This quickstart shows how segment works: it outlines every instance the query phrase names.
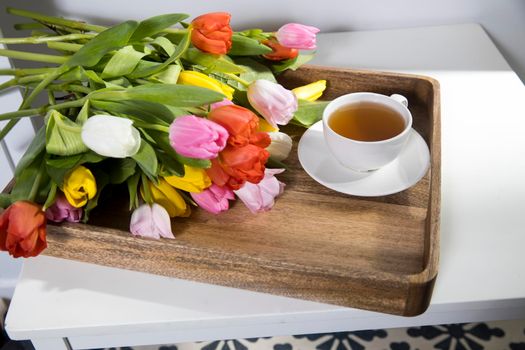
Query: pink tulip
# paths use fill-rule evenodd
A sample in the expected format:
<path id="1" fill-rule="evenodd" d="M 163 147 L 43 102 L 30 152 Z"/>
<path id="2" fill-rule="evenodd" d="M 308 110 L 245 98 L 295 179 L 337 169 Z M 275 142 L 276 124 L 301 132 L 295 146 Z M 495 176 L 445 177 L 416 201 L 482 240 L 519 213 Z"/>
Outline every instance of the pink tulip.
<path id="1" fill-rule="evenodd" d="M 60 222 L 64 221 L 73 222 L 79 222 L 82 217 L 83 212 L 82 208 L 78 208 L 74 207 L 68 202 L 66 198 L 63 194 L 58 194 L 55 203 L 47 209 L 45 214 L 47 219 L 54 222 Z"/>
<path id="2" fill-rule="evenodd" d="M 266 120 L 270 124 L 275 128 L 277 128 L 277 124 L 282 125 L 286 125 L 292 118 L 298 107 L 297 97 L 291 91 L 286 89 L 279 84 L 266 80 L 260 79 L 250 84 L 247 94 L 250 103 Z"/>
<path id="3" fill-rule="evenodd" d="M 246 182 L 239 190 L 233 191 L 235 193 L 252 213 L 264 212 L 269 210 L 273 207 L 275 198 L 276 197 L 283 193 L 285 184 L 279 181 L 274 175 L 284 172 L 284 169 L 267 169 L 265 171 L 265 175 L 262 181 L 257 184 Z"/>
<path id="4" fill-rule="evenodd" d="M 233 192 L 228 187 L 223 187 L 213 184 L 202 192 L 198 193 L 190 193 L 191 196 L 200 207 L 209 212 L 214 214 L 218 214 L 229 209 L 229 204 L 228 200 L 234 200 L 235 198 Z"/>
<path id="5" fill-rule="evenodd" d="M 175 238 L 171 230 L 171 223 L 169 215 L 165 208 L 155 202 L 151 206 L 148 204 L 143 204 L 134 211 L 131 217 L 130 224 L 130 232 L 134 235 L 148 238 L 159 239 L 162 237 L 171 239 Z"/>
<path id="6" fill-rule="evenodd" d="M 291 23 L 283 25 L 277 32 L 276 36 L 279 43 L 284 46 L 290 48 L 300 49 L 307 50 L 311 50 L 316 48 L 316 35 L 320 30 L 318 28 L 295 23 Z"/>
<path id="7" fill-rule="evenodd" d="M 218 154 L 225 147 L 229 135 L 225 128 L 218 124 L 207 119 L 191 115 L 187 115 L 176 118 L 171 125 L 169 131 L 169 137 L 171 145 L 177 153 L 183 156 L 201 159 L 212 159 L 216 158 Z"/>
<path id="8" fill-rule="evenodd" d="M 226 98 L 222 100 L 222 101 L 214 103 L 210 105 L 210 111 L 223 106 L 231 105 L 235 104 L 232 101 Z"/>

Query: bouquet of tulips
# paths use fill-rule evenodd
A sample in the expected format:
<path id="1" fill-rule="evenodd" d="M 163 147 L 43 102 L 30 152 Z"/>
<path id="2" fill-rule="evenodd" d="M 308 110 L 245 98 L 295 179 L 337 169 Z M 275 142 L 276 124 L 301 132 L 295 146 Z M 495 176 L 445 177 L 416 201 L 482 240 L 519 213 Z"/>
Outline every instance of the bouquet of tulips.
<path id="1" fill-rule="evenodd" d="M 46 54 L 0 49 L 1 56 L 47 63 L 47 67 L 24 69 L 1 69 L 0 75 L 11 75 L 12 79 L 0 85 L 0 90 L 16 86 L 23 90 L 24 100 L 18 111 L 0 114 L 0 119 L 9 121 L 0 132 L 0 141 L 21 118 L 40 115 L 45 122 L 16 168 L 14 184 L 9 194 L 0 195 L 0 208 L 7 208 L 0 215 L 0 250 L 5 250 L 15 257 L 37 256 L 46 246 L 46 221 L 86 222 L 105 188 L 120 184 L 127 187 L 131 212 L 130 231 L 133 235 L 152 238 L 174 238 L 169 217 L 188 216 L 192 205 L 214 214 L 228 210 L 229 202 L 237 197 L 254 213 L 269 210 L 285 186 L 275 176 L 284 171 L 282 163 L 292 148 L 292 138 L 279 131 L 279 126 L 291 123 L 308 126 L 320 119 L 325 103 L 317 101 L 325 87 L 325 81 L 319 81 L 290 91 L 277 83 L 275 75 L 287 69 L 296 69 L 312 57 L 312 52 L 301 51 L 315 49 L 317 28 L 290 23 L 271 33 L 256 29 L 234 32 L 230 26 L 230 15 L 226 13 L 205 14 L 186 23 L 186 14 L 166 14 L 140 21 L 127 21 L 109 28 L 77 21 L 9 8 L 8 13 L 34 20 L 15 27 L 32 30 L 30 37 L 0 39 L 0 44 L 44 44 L 59 54 Z M 34 107 L 36 95 L 47 93 L 48 103 Z"/>

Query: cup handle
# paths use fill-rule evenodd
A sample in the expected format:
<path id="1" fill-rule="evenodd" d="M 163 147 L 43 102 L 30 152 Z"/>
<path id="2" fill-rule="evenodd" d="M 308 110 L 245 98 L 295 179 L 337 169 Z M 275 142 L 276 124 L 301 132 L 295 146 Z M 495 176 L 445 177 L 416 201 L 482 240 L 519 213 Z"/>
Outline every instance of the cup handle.
<path id="1" fill-rule="evenodd" d="M 406 107 L 408 107 L 408 99 L 403 96 L 399 94 L 393 94 L 389 97 L 395 100 L 400 103 Z"/>

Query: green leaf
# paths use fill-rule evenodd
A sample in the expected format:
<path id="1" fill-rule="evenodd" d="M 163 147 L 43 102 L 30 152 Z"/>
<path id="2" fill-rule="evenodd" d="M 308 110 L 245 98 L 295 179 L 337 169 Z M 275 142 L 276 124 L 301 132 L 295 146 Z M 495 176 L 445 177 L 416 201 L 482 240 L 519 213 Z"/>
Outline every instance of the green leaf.
<path id="1" fill-rule="evenodd" d="M 20 175 L 20 172 L 24 169 L 30 164 L 38 157 L 42 154 L 45 148 L 46 139 L 45 132 L 45 128 L 40 128 L 36 134 L 33 140 L 26 151 L 23 156 L 20 160 L 16 168 L 15 172 L 15 176 Z"/>
<path id="2" fill-rule="evenodd" d="M 78 115 L 77 114 L 76 122 L 82 125 L 86 122 L 89 116 L 90 102 L 91 101 L 87 100 L 86 101 L 83 106 Z"/>
<path id="3" fill-rule="evenodd" d="M 127 184 L 129 196 L 129 209 L 137 208 L 139 205 L 138 196 L 137 198 L 138 184 L 141 176 L 140 172 L 136 172 L 136 173 L 127 179 Z"/>
<path id="4" fill-rule="evenodd" d="M 244 68 L 235 64 L 228 56 L 224 55 L 217 55 L 205 53 L 195 48 L 189 48 L 183 56 L 184 59 L 194 64 L 206 67 L 208 72 L 214 72 L 229 73 L 236 74 L 244 72 Z"/>
<path id="5" fill-rule="evenodd" d="M 175 84 L 148 84 L 134 87 L 123 90 L 101 91 L 94 92 L 89 95 L 91 99 L 96 100 L 124 101 L 133 100 L 137 100 L 157 103 L 179 107 L 190 107 L 206 105 L 211 103 L 220 101 L 224 98 L 223 94 L 208 89 L 195 86 L 190 86 Z"/>
<path id="6" fill-rule="evenodd" d="M 147 64 L 149 66 L 144 66 L 139 64 L 135 71 L 129 74 L 129 78 L 134 79 L 140 78 L 152 75 L 157 73 L 163 70 L 181 57 L 183 53 L 187 50 L 190 44 L 190 30 L 184 36 L 180 43 L 177 46 L 175 50 L 171 56 L 167 60 L 160 64 L 153 65 Z"/>
<path id="7" fill-rule="evenodd" d="M 127 180 L 130 177 L 135 174 L 136 170 L 136 163 L 133 159 L 129 158 L 123 158 L 121 159 L 111 159 L 109 166 L 109 182 L 113 184 L 120 184 Z"/>
<path id="8" fill-rule="evenodd" d="M 97 192 L 94 198 L 88 201 L 88 202 L 84 208 L 84 215 L 82 221 L 85 224 L 89 219 L 90 212 L 98 205 L 98 201 L 104 189 L 109 182 L 109 176 L 104 172 L 96 168 L 91 170 L 96 179 L 97 183 Z"/>
<path id="9" fill-rule="evenodd" d="M 52 154 L 66 156 L 78 154 L 87 151 L 88 149 L 82 141 L 81 136 L 82 126 L 72 121 L 64 116 L 56 110 L 52 110 L 49 114 L 49 118 L 46 127 L 46 149 L 47 153 Z"/>
<path id="10" fill-rule="evenodd" d="M 232 39 L 232 46 L 228 54 L 234 56 L 251 56 L 262 55 L 270 53 L 273 51 L 272 49 L 258 41 L 249 37 L 237 34 L 233 34 Z"/>
<path id="11" fill-rule="evenodd" d="M 11 198 L 13 202 L 19 200 L 31 200 L 30 196 L 33 191 L 33 187 L 40 184 L 35 183 L 39 178 L 42 184 L 41 177 L 44 172 L 44 164 L 43 159 L 44 153 L 42 152 L 35 158 L 33 162 L 25 167 L 15 178 L 15 184 L 11 192 Z"/>
<path id="12" fill-rule="evenodd" d="M 96 36 L 87 43 L 68 60 L 64 65 L 70 67 L 80 66 L 91 67 L 98 63 L 103 56 L 111 51 L 127 45 L 138 25 L 137 21 L 127 21 L 103 31 Z"/>
<path id="13" fill-rule="evenodd" d="M 183 165 L 172 156 L 161 151 L 156 151 L 161 166 L 160 173 L 163 177 L 175 175 L 180 177 L 184 176 L 185 171 Z"/>
<path id="14" fill-rule="evenodd" d="M 150 44 L 156 46 L 158 46 L 163 49 L 168 56 L 171 56 L 175 51 L 175 46 L 171 41 L 166 38 L 161 36 L 154 39 Z"/>
<path id="15" fill-rule="evenodd" d="M 58 187 L 56 183 L 51 180 L 51 185 L 50 190 L 47 196 L 47 198 L 43 206 L 42 210 L 44 210 L 44 211 L 48 208 L 53 205 L 56 199 L 57 191 Z"/>
<path id="16" fill-rule="evenodd" d="M 272 69 L 275 73 L 279 73 L 284 71 L 288 69 L 295 71 L 303 65 L 310 61 L 314 56 L 314 54 L 299 54 L 296 58 L 284 61 L 278 64 L 273 64 Z"/>
<path id="17" fill-rule="evenodd" d="M 199 168 L 210 168 L 211 166 L 211 161 L 206 159 L 199 159 L 186 157 L 182 156 L 179 154 L 175 153 L 175 159 L 176 159 L 181 163 L 192 167 Z"/>
<path id="18" fill-rule="evenodd" d="M 181 67 L 179 66 L 180 65 L 172 64 L 162 71 L 150 77 L 153 79 L 165 84 L 176 84 L 178 80 L 179 75 L 181 71 Z"/>
<path id="19" fill-rule="evenodd" d="M 147 37 L 149 37 L 159 33 L 159 32 L 180 22 L 189 17 L 189 15 L 185 14 L 175 13 L 170 14 L 165 14 L 152 17 L 145 20 L 141 21 L 138 27 L 133 34 L 130 40 L 131 42 L 138 41 Z"/>
<path id="20" fill-rule="evenodd" d="M 301 100 L 299 100 L 299 104 L 298 109 L 294 115 L 294 120 L 298 122 L 305 127 L 309 127 L 318 121 L 322 119 L 323 112 L 329 102 L 327 101 L 316 101 L 312 102 Z"/>
<path id="21" fill-rule="evenodd" d="M 67 157 L 63 157 L 51 158 L 48 154 L 45 160 L 46 170 L 51 179 L 57 184 L 61 187 L 65 176 L 68 172 L 77 166 L 86 163 L 97 163 L 107 158 L 90 151 L 86 153 Z"/>
<path id="22" fill-rule="evenodd" d="M 106 65 L 101 75 L 101 78 L 116 77 L 123 76 L 131 73 L 136 67 L 139 62 L 146 54 L 142 52 L 136 51 L 131 44 L 122 48 L 115 53 Z"/>
<path id="23" fill-rule="evenodd" d="M 10 194 L 2 193 L 0 193 L 0 208 L 4 208 L 4 209 L 10 206 L 13 202 L 13 201 Z"/>
<path id="24" fill-rule="evenodd" d="M 158 163 L 157 158 L 153 147 L 143 139 L 141 141 L 141 145 L 138 152 L 132 157 L 137 163 L 139 166 L 150 179 L 156 178 L 158 174 Z"/>
<path id="25" fill-rule="evenodd" d="M 135 101 L 132 100 L 116 102 L 112 101 L 103 101 L 93 100 L 92 103 L 94 107 L 108 112 L 112 115 L 117 115 L 126 116 L 130 119 L 135 121 L 144 122 L 151 124 L 155 124 L 169 126 L 176 117 L 177 115 L 169 108 L 162 104 L 152 102 L 140 101 L 139 100 Z"/>
<path id="26" fill-rule="evenodd" d="M 250 58 L 239 58 L 234 61 L 245 70 L 245 73 L 241 74 L 240 77 L 250 83 L 256 80 L 263 79 L 268 80 L 273 82 L 277 82 L 271 70 L 266 66 Z"/>

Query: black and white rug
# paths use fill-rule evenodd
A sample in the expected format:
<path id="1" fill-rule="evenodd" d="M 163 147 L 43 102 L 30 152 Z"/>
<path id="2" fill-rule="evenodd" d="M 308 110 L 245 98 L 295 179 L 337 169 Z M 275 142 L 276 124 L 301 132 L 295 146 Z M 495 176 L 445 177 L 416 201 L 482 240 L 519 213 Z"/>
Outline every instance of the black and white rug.
<path id="1" fill-rule="evenodd" d="M 361 331 L 273 337 L 244 339 L 222 340 L 218 341 L 151 346 L 112 348 L 105 350 L 268 350 L 394 350 L 424 350 L 428 349 L 449 350 L 525 350 L 525 319 L 516 321 L 502 321 L 482 323 L 451 324 L 445 325 Z"/>

